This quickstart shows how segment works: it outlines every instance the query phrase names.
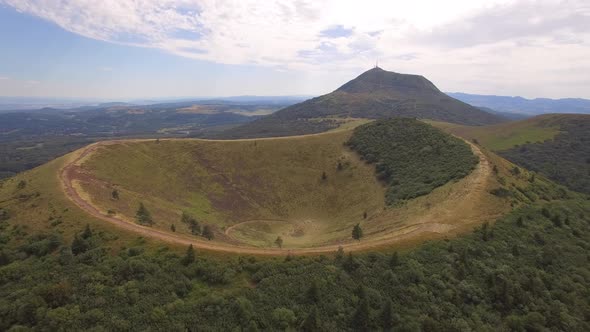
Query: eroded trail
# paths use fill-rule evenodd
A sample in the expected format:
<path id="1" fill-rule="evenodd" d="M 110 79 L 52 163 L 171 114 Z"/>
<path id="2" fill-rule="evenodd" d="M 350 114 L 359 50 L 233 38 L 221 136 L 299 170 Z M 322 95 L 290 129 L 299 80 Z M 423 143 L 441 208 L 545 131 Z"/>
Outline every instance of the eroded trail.
<path id="1" fill-rule="evenodd" d="M 436 235 L 449 233 L 459 228 L 460 221 L 453 225 L 440 222 L 440 214 L 428 214 L 405 227 L 382 233 L 377 236 L 368 236 L 361 241 L 348 241 L 341 243 L 315 247 L 282 249 L 276 248 L 264 248 L 236 245 L 220 242 L 203 240 L 196 238 L 168 232 L 140 225 L 113 215 L 106 214 L 83 197 L 76 188 L 75 181 L 84 176 L 80 166 L 83 160 L 103 146 L 128 142 L 151 141 L 149 140 L 122 140 L 118 141 L 107 141 L 95 143 L 74 152 L 69 156 L 61 170 L 59 176 L 64 191 L 67 197 L 80 208 L 94 217 L 136 234 L 180 245 L 192 245 L 198 249 L 230 253 L 262 255 L 315 254 L 335 252 L 340 246 L 348 251 L 355 251 L 382 248 L 396 243 L 409 242 L 422 238 L 427 234 Z M 459 181 L 443 203 L 444 214 L 448 217 L 463 215 L 461 210 L 467 205 L 472 206 L 481 203 L 487 193 L 487 185 L 492 177 L 492 172 L 488 161 L 485 156 L 477 146 L 467 142 L 480 160 L 474 171 L 466 177 Z M 498 216 L 486 215 L 476 221 L 490 220 Z M 466 220 L 464 224 L 468 225 L 473 224 L 474 220 Z M 283 138 L 266 138 L 270 139 L 285 139 Z M 462 204 L 453 204 L 460 201 Z M 292 139 L 297 137 L 288 137 Z"/>

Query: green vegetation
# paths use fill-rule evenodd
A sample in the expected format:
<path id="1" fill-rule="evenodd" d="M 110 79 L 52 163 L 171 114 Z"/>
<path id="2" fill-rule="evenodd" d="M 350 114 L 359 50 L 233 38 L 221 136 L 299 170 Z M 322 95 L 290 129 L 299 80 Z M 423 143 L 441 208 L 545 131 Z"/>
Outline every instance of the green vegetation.
<path id="1" fill-rule="evenodd" d="M 201 233 L 201 226 L 197 220 L 186 212 L 183 212 L 181 216 L 181 223 L 182 223 L 188 226 L 191 232 L 191 234 L 196 235 L 200 235 Z"/>
<path id="2" fill-rule="evenodd" d="M 414 119 L 399 118 L 379 121 L 358 127 L 354 132 L 347 145 L 360 154 L 365 161 L 376 164 L 377 177 L 389 185 L 386 195 L 388 204 L 390 204 L 424 195 L 452 180 L 463 178 L 474 168 L 478 161 L 467 144 L 426 124 Z"/>
<path id="3" fill-rule="evenodd" d="M 500 151 L 512 148 L 517 145 L 542 142 L 553 139 L 560 131 L 560 121 L 553 121 L 558 117 L 563 117 L 563 115 L 558 116 L 552 115 L 545 115 L 523 120 L 494 125 L 477 127 L 471 126 L 462 126 L 453 124 L 433 122 L 433 124 L 440 127 L 445 128 L 454 133 L 469 140 L 474 140 L 483 146 L 494 151 Z"/>
<path id="4" fill-rule="evenodd" d="M 20 172 L 39 166 L 57 157 L 82 147 L 92 142 L 92 139 L 72 137 L 67 138 L 61 137 L 45 137 L 37 139 L 30 139 L 26 133 L 21 136 L 17 136 L 12 139 L 0 136 L 0 179 L 13 176 Z M 2 127 L 2 121 L 5 120 L 5 115 L 0 114 L 0 127 Z M 19 120 L 15 125 L 22 125 Z M 27 120 L 22 118 L 21 122 L 25 122 Z"/>
<path id="5" fill-rule="evenodd" d="M 580 192 L 590 193 L 590 115 L 572 114 L 552 114 L 534 117 L 530 119 L 498 125 L 482 127 L 470 127 L 439 123 L 434 124 L 466 139 L 476 139 L 486 148 L 496 150 L 499 155 L 527 169 L 543 174 L 552 180 Z"/>
<path id="6" fill-rule="evenodd" d="M 544 174 L 552 180 L 564 185 L 574 190 L 590 194 L 590 115 L 563 115 L 553 117 L 559 123 L 560 133 L 552 139 L 539 143 L 527 143 L 501 151 L 500 155 L 517 164 L 534 171 Z"/>
<path id="7" fill-rule="evenodd" d="M 585 199 L 575 199 L 537 203 L 517 210 L 496 223 L 482 226 L 471 234 L 451 240 L 431 242 L 405 253 L 373 253 L 353 255 L 340 252 L 333 257 L 324 256 L 261 260 L 253 257 L 211 258 L 188 247 L 180 255 L 164 246 L 153 250 L 141 241 L 130 241 L 128 247 L 111 253 L 112 233 L 87 228 L 81 231 L 70 245 L 57 233 L 28 234 L 9 219 L 0 224 L 0 329 L 131 330 L 238 330 L 242 329 L 347 331 L 384 329 L 437 331 L 442 330 L 518 331 L 549 330 L 585 331 L 590 329 L 587 317 L 590 307 L 590 269 L 588 254 L 590 239 L 590 207 Z"/>
<path id="8" fill-rule="evenodd" d="M 152 219 L 151 214 L 144 205 L 141 201 L 138 209 L 136 213 L 136 222 L 142 225 L 148 225 L 148 226 L 153 224 L 153 220 Z"/>
<path id="9" fill-rule="evenodd" d="M 357 224 L 353 227 L 352 234 L 352 238 L 356 240 L 360 240 L 363 236 L 363 231 L 360 225 L 361 224 Z"/>

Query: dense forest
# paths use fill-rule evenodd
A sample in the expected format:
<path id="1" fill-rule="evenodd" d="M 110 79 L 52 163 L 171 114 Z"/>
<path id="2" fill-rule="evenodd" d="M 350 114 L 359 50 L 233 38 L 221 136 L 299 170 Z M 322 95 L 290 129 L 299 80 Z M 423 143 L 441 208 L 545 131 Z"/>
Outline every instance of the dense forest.
<path id="1" fill-rule="evenodd" d="M 560 133 L 550 140 L 540 143 L 531 143 L 520 145 L 508 150 L 500 151 L 499 154 L 513 162 L 531 170 L 543 173 L 551 179 L 574 190 L 590 194 L 590 116 L 579 115 L 560 118 Z"/>
<path id="2" fill-rule="evenodd" d="M 356 128 L 347 145 L 360 154 L 365 161 L 376 164 L 377 177 L 389 185 L 387 193 L 387 200 L 390 205 L 401 200 L 406 200 L 430 193 L 434 189 L 454 179 L 459 179 L 467 175 L 477 164 L 478 160 L 466 143 L 416 119 L 404 118 L 380 120 Z"/>
<path id="3" fill-rule="evenodd" d="M 21 226 L 11 224 L 10 211 L 1 210 L 0 261 L 0 330 L 86 330 L 232 330 L 364 331 L 369 330 L 428 331 L 461 330 L 496 331 L 500 330 L 537 331 L 546 328 L 565 331 L 590 331 L 590 209 L 587 201 L 579 198 L 562 201 L 540 202 L 516 210 L 496 223 L 483 225 L 470 234 L 459 238 L 431 242 L 410 251 L 358 254 L 339 252 L 326 256 L 265 259 L 252 257 L 212 258 L 189 247 L 182 256 L 167 248 L 147 249 L 145 240 L 139 238 L 126 249 L 114 254 L 108 243 L 115 235 L 86 227 L 71 241 L 64 241 L 59 234 L 28 234 Z"/>

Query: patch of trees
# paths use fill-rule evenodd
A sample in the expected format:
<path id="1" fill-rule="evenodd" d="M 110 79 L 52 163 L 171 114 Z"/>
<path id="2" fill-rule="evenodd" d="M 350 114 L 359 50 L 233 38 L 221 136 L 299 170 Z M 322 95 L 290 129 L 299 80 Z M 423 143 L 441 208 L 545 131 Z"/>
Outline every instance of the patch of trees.
<path id="1" fill-rule="evenodd" d="M 181 223 L 186 224 L 193 235 L 201 235 L 201 227 L 200 223 L 196 220 L 196 218 L 189 214 L 185 212 L 183 212 L 181 216 Z"/>
<path id="2" fill-rule="evenodd" d="M 205 225 L 201 226 L 201 224 L 197 221 L 195 217 L 191 215 L 184 211 L 181 216 L 181 222 L 189 227 L 191 234 L 195 235 L 199 235 L 211 240 L 214 238 L 214 231 L 210 225 Z"/>
<path id="3" fill-rule="evenodd" d="M 142 202 L 141 201 L 135 217 L 137 222 L 137 223 L 141 225 L 150 226 L 153 224 L 153 220 L 151 214 Z"/>
<path id="4" fill-rule="evenodd" d="M 527 169 L 541 173 L 554 181 L 564 185 L 573 190 L 590 194 L 590 116 L 580 116 L 561 117 L 560 126 L 561 132 L 552 139 L 541 143 L 531 143 L 518 146 L 508 150 L 500 151 L 500 155 L 517 164 Z"/>
<path id="5" fill-rule="evenodd" d="M 478 162 L 477 158 L 466 143 L 416 119 L 402 118 L 381 120 L 358 127 L 354 132 L 347 145 L 358 153 L 366 162 L 375 164 L 378 178 L 389 186 L 386 194 L 387 202 L 390 204 L 424 195 L 452 180 L 463 178 L 471 172 Z"/>
<path id="6" fill-rule="evenodd" d="M 0 330 L 47 329 L 52 330 L 259 330 L 348 331 L 399 330 L 406 331 L 508 330 L 523 331 L 551 330 L 588 331 L 590 306 L 590 267 L 588 253 L 590 249 L 590 206 L 587 200 L 579 198 L 566 201 L 539 202 L 518 209 L 495 223 L 482 225 L 472 233 L 449 240 L 433 241 L 403 253 L 373 252 L 362 254 L 346 253 L 342 248 L 332 255 L 277 258 L 272 259 L 243 256 L 223 260 L 202 255 L 190 245 L 178 253 L 163 246 L 155 249 L 143 243 L 113 253 L 106 233 L 85 226 L 71 241 L 64 241 L 59 234 L 36 234 L 23 238 L 15 234 L 16 224 L 0 228 Z"/>

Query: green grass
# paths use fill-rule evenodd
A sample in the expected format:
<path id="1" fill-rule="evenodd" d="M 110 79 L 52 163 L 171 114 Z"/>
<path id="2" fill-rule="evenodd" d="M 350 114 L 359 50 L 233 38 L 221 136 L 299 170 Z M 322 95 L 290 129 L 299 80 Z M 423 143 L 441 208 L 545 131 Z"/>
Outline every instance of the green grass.
<path id="1" fill-rule="evenodd" d="M 91 195 L 93 202 L 105 211 L 111 209 L 131 220 L 141 200 L 154 216 L 155 227 L 166 230 L 174 223 L 178 233 L 189 233 L 188 227 L 179 223 L 181 211 L 188 211 L 201 223 L 213 225 L 219 234 L 232 225 L 251 220 L 285 220 L 289 226 L 270 228 L 270 232 L 247 230 L 248 224 L 235 228 L 231 235 L 239 240 L 254 245 L 266 245 L 280 235 L 284 238 L 286 247 L 313 245 L 349 236 L 349 227 L 363 220 L 363 212 L 376 213 L 383 210 L 385 189 L 375 177 L 373 166 L 366 164 L 353 152 L 343 146 L 353 132 L 349 128 L 320 135 L 283 139 L 269 139 L 229 141 L 182 140 L 131 142 L 103 147 L 82 166 L 97 179 L 82 184 L 82 188 Z M 110 193 L 114 187 L 120 192 L 120 200 L 111 200 Z M 293 228 L 305 223 L 304 235 L 294 233 Z"/>
<path id="2" fill-rule="evenodd" d="M 14 177 L 0 181 L 0 209 L 7 211 L 10 217 L 9 221 L 12 226 L 9 231 L 17 241 L 31 234 L 56 234 L 67 242 L 87 224 L 94 228 L 109 244 L 113 249 L 130 245 L 138 238 L 135 234 L 122 232 L 117 228 L 92 217 L 80 209 L 64 196 L 58 177 L 58 172 L 67 156 L 54 160 L 40 167 L 21 173 Z M 152 241 L 149 246 L 159 246 L 159 241 Z M 27 184 L 19 190 L 19 184 L 22 180 Z"/>
<path id="3" fill-rule="evenodd" d="M 488 126 L 467 126 L 445 123 L 439 123 L 431 121 L 430 123 L 441 128 L 446 129 L 455 134 L 470 140 L 476 139 L 483 146 L 493 151 L 500 151 L 507 150 L 515 146 L 524 144 L 542 142 L 553 139 L 560 131 L 559 123 L 555 121 L 555 115 L 550 115 L 546 116 L 541 116 L 514 122 Z"/>

